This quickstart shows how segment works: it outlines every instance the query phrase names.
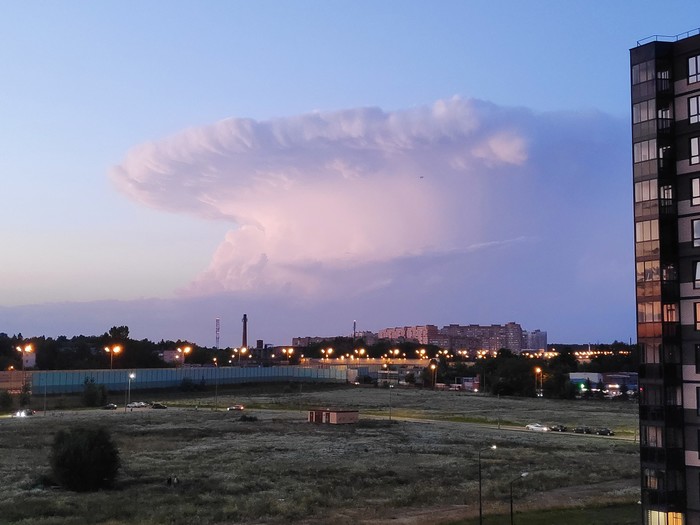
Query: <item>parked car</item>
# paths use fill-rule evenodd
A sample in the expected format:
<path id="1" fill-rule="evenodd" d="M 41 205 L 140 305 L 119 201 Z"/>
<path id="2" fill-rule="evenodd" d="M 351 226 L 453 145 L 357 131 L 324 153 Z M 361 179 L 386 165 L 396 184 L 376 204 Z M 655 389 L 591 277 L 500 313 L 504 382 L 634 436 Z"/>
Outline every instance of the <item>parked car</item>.
<path id="1" fill-rule="evenodd" d="M 35 414 L 35 411 L 31 409 L 21 409 L 14 414 L 14 417 L 26 417 L 31 416 Z"/>
<path id="2" fill-rule="evenodd" d="M 539 423 L 533 423 L 526 425 L 526 429 L 533 431 L 541 432 L 545 432 L 549 431 L 549 427 L 546 426 Z"/>
<path id="3" fill-rule="evenodd" d="M 167 406 L 161 403 L 152 403 L 151 406 L 152 409 L 167 409 Z"/>
<path id="4" fill-rule="evenodd" d="M 583 434 L 590 434 L 592 433 L 592 429 L 590 427 L 586 426 L 578 426 L 573 429 L 573 432 Z"/>
<path id="5" fill-rule="evenodd" d="M 234 405 L 227 408 L 227 411 L 241 411 L 245 410 L 245 409 L 244 405 L 238 404 L 236 405 Z"/>
<path id="6" fill-rule="evenodd" d="M 605 427 L 603 427 L 595 429 L 595 434 L 600 435 L 613 436 L 614 432 L 610 429 Z"/>
<path id="7" fill-rule="evenodd" d="M 560 432 L 565 432 L 568 430 L 566 426 L 560 424 L 556 424 L 549 427 L 551 431 Z"/>
<path id="8" fill-rule="evenodd" d="M 100 407 L 104 410 L 115 410 L 117 409 L 117 405 L 112 403 L 105 405 L 102 407 Z"/>

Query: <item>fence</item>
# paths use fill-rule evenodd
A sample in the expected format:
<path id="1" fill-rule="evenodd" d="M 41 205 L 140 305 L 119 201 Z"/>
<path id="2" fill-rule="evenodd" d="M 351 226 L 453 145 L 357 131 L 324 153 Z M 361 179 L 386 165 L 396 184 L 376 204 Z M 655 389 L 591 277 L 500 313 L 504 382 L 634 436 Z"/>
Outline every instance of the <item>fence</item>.
<path id="1" fill-rule="evenodd" d="M 82 392 L 85 380 L 93 379 L 96 384 L 103 385 L 110 391 L 124 391 L 129 387 L 133 390 L 176 388 L 186 379 L 196 384 L 215 385 L 225 385 L 249 383 L 296 382 L 345 383 L 348 377 L 348 365 L 343 365 L 318 367 L 310 366 L 256 367 L 188 367 L 160 369 L 103 370 L 29 371 L 12 371 L 0 372 L 0 390 L 19 391 L 23 382 L 27 380 L 34 394 L 62 394 Z M 129 380 L 129 374 L 133 374 L 133 379 Z"/>

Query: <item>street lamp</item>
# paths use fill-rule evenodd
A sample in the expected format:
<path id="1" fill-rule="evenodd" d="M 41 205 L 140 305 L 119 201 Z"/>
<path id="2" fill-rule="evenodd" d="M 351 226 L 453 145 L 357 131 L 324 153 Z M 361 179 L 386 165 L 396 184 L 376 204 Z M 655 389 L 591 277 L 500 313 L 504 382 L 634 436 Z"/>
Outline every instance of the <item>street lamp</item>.
<path id="1" fill-rule="evenodd" d="M 106 346 L 105 348 L 104 348 L 106 352 L 110 354 L 110 369 L 113 369 L 113 359 L 114 355 L 118 355 L 121 351 L 122 349 L 119 345 L 115 345 L 111 347 Z"/>
<path id="2" fill-rule="evenodd" d="M 21 355 L 21 363 L 23 376 L 24 378 L 25 362 L 25 356 L 33 352 L 33 348 L 31 344 L 28 344 L 23 347 L 19 346 L 16 347 L 16 349 Z"/>
<path id="3" fill-rule="evenodd" d="M 478 450 L 478 472 L 479 494 L 479 524 L 483 525 L 482 495 L 482 479 L 481 456 L 481 452 L 488 450 L 494 450 L 498 447 L 494 444 L 487 447 Z"/>
<path id="4" fill-rule="evenodd" d="M 22 377 L 22 388 L 24 392 L 24 387 L 26 383 L 25 368 L 25 357 L 29 354 L 33 352 L 33 348 L 31 344 L 28 344 L 23 347 L 17 345 L 16 349 L 21 355 Z"/>
<path id="5" fill-rule="evenodd" d="M 131 382 L 134 378 L 135 380 L 136 374 L 132 372 L 128 374 L 128 387 L 127 394 L 125 397 L 125 406 L 124 410 L 126 414 L 127 411 L 127 406 L 130 402 L 130 388 Z"/>
<path id="6" fill-rule="evenodd" d="M 510 484 L 510 525 L 514 525 L 513 499 L 513 484 L 518 481 L 528 476 L 530 474 L 527 472 L 522 472 L 519 476 L 511 480 L 509 484 Z"/>
<path id="7" fill-rule="evenodd" d="M 187 346 L 183 348 L 177 348 L 177 352 L 182 355 L 182 364 L 184 367 L 186 357 L 191 351 L 191 347 Z"/>
<path id="8" fill-rule="evenodd" d="M 543 387 L 542 383 L 542 370 L 539 366 L 534 369 L 535 375 L 535 389 L 536 397 L 542 397 L 542 392 Z M 539 384 L 542 388 L 538 388 L 538 375 L 539 377 Z"/>
<path id="9" fill-rule="evenodd" d="M 437 366 L 435 363 L 431 363 L 430 366 L 431 372 L 432 372 L 431 376 L 432 380 L 432 385 L 433 389 L 435 389 L 436 381 L 436 374 Z"/>
<path id="10" fill-rule="evenodd" d="M 213 357 L 213 362 L 215 366 L 215 405 L 214 410 L 216 411 L 218 408 L 218 362 L 217 357 Z"/>

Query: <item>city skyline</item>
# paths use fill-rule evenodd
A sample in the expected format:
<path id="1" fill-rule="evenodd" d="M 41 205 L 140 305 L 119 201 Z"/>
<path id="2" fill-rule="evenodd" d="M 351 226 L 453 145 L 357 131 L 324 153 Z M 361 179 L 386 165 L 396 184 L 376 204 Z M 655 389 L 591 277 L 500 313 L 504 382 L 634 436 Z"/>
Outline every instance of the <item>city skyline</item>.
<path id="1" fill-rule="evenodd" d="M 549 2 L 476 2 L 296 3 L 222 3 L 154 2 L 129 10 L 119 3 L 44 5 L 5 4 L 0 10 L 0 59 L 6 72 L 0 102 L 3 149 L 0 159 L 6 198 L 0 214 L 4 255 L 0 283 L 0 332 L 27 336 L 96 335 L 116 325 L 128 325 L 134 338 L 185 340 L 213 347 L 216 317 L 221 319 L 221 346 L 237 344 L 242 313 L 250 315 L 250 338 L 281 345 L 296 336 L 350 333 L 355 318 L 361 331 L 416 324 L 503 324 L 511 321 L 547 331 L 552 342 L 607 342 L 635 338 L 635 317 L 630 175 L 628 49 L 645 36 L 691 31 L 683 17 L 694 5 L 679 1 L 674 12 L 660 12 L 653 2 L 638 2 L 634 21 L 625 5 L 605 5 L 600 9 Z"/>

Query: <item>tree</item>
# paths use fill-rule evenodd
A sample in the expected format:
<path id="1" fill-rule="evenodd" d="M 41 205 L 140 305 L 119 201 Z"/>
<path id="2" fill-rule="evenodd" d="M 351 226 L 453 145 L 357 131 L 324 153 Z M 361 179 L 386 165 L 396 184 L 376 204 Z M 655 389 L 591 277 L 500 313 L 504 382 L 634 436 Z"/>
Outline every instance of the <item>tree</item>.
<path id="1" fill-rule="evenodd" d="M 83 400 L 85 406 L 92 407 L 98 406 L 106 404 L 107 398 L 107 392 L 104 385 L 97 385 L 94 378 L 90 378 L 86 377 L 84 381 Z"/>
<path id="2" fill-rule="evenodd" d="M 123 342 L 129 339 L 129 330 L 128 326 L 114 326 L 108 331 L 109 337 L 113 340 Z"/>
<path id="3" fill-rule="evenodd" d="M 94 491 L 112 486 L 120 465 L 119 452 L 108 431 L 103 428 L 76 427 L 72 429 L 62 430 L 55 435 L 51 451 L 50 462 L 52 473 L 55 481 L 67 489 L 77 491 Z"/>
<path id="4" fill-rule="evenodd" d="M 31 397 L 31 391 L 29 382 L 25 381 L 22 385 L 20 394 L 19 399 L 19 403 L 20 407 L 25 407 L 30 403 Z"/>

